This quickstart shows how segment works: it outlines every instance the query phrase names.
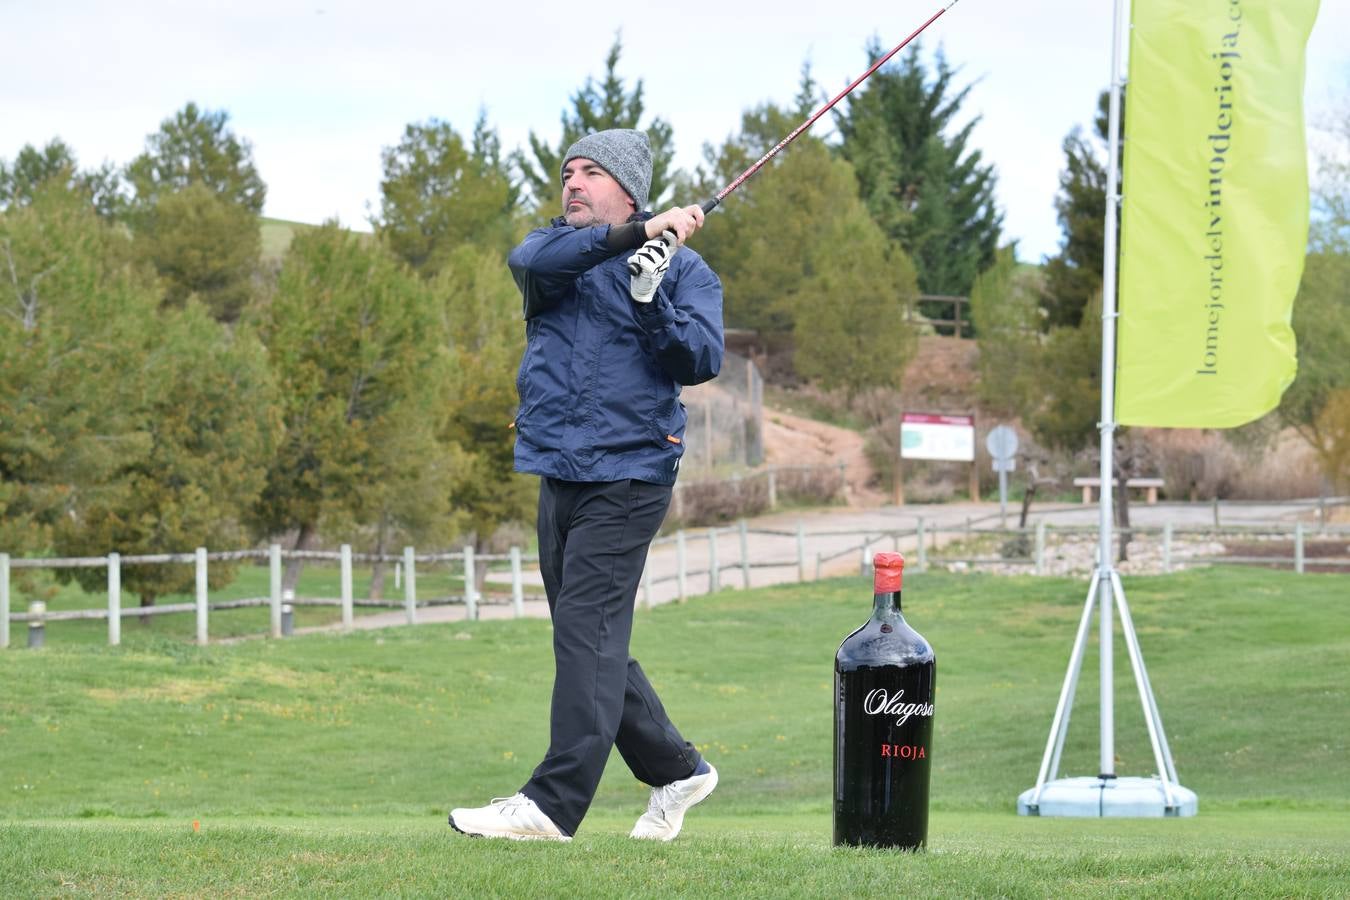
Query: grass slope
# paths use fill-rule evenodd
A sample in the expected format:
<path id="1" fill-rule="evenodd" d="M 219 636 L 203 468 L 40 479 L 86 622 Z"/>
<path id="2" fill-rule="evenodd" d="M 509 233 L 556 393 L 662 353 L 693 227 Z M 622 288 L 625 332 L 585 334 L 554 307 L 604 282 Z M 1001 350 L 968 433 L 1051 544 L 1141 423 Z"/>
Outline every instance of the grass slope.
<path id="1" fill-rule="evenodd" d="M 1350 759 L 1345 751 L 1350 614 L 1344 577 L 1217 570 L 1128 580 L 1126 587 L 1183 783 L 1200 794 L 1201 815 L 1194 820 L 1092 821 L 1018 819 L 1015 796 L 1034 779 L 1086 585 L 1079 581 L 933 574 L 907 579 L 908 618 L 937 648 L 939 669 L 930 853 L 916 857 L 829 847 L 831 658 L 839 640 L 869 614 L 868 588 L 856 579 L 719 595 L 639 613 L 633 646 L 680 726 L 722 771 L 723 784 L 672 846 L 633 845 L 623 837 L 647 795 L 615 757 L 583 831 L 571 846 L 508 845 L 453 836 L 443 823 L 448 808 L 514 792 L 545 748 L 552 665 L 546 621 L 487 622 L 197 648 L 128 626 L 123 648 L 76 643 L 0 654 L 0 894 L 125 893 L 600 895 L 694 894 L 764 896 L 894 892 L 961 895 L 1339 893 L 1350 883 Z M 1118 656 L 1118 772 L 1147 775 L 1154 768 L 1123 651 Z M 1065 757 L 1065 774 L 1091 774 L 1096 768 L 1095 656 L 1089 654 Z"/>

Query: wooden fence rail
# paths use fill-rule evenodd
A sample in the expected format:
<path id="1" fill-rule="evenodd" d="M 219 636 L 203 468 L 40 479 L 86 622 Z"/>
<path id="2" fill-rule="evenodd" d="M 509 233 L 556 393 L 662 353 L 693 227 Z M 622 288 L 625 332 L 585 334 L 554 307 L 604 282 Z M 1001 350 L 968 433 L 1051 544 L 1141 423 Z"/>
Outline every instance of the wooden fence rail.
<path id="1" fill-rule="evenodd" d="M 510 575 L 510 600 L 516 618 L 524 615 L 525 564 L 537 564 L 539 558 L 514 547 L 507 554 L 476 554 L 471 546 L 459 552 L 418 553 L 410 546 L 400 554 L 356 554 L 345 544 L 336 551 L 293 551 L 274 544 L 265 549 L 209 552 L 203 547 L 191 554 L 13 559 L 0 552 L 0 648 L 9 647 L 11 621 L 29 625 L 29 646 L 41 645 L 46 622 L 107 619 L 109 645 L 119 644 L 121 618 L 195 612 L 197 643 L 207 644 L 211 612 L 267 605 L 271 612 L 270 635 L 282 637 L 293 606 L 339 606 L 343 630 L 352 629 L 355 607 L 405 609 L 407 624 L 416 624 L 418 608 L 463 603 L 467 619 L 477 619 L 479 602 L 494 602 L 476 590 L 475 567 L 491 563 L 508 563 Z M 875 547 L 887 543 L 893 548 L 912 547 L 910 569 L 921 572 L 933 566 L 1019 566 L 1040 575 L 1045 573 L 1048 536 L 1095 535 L 1096 526 L 1051 526 L 1042 521 L 1030 529 L 978 528 L 969 520 L 962 526 L 935 527 L 919 516 L 913 528 L 857 530 L 825 529 L 808 532 L 801 521 L 795 530 L 750 528 L 744 519 L 733 525 L 678 532 L 655 540 L 653 546 L 676 545 L 675 571 L 656 576 L 650 564 L 642 577 L 641 603 L 653 605 L 652 585 L 675 581 L 677 600 L 722 589 L 726 573 L 740 573 L 739 586 L 749 589 L 752 569 L 796 568 L 796 581 L 807 581 L 808 546 L 826 539 L 857 537 L 859 542 L 814 551 L 816 579 L 822 576 L 824 564 L 856 553 L 865 572 Z M 1178 566 L 1215 563 L 1285 565 L 1302 574 L 1308 570 L 1307 538 L 1350 536 L 1350 526 L 1309 526 L 1293 524 L 1129 528 L 1130 536 L 1157 535 L 1162 543 L 1162 570 L 1171 571 Z M 11 569 L 64 569 L 107 567 L 107 608 L 51 611 L 35 600 L 26 612 L 11 612 Z M 195 602 L 124 609 L 121 604 L 121 569 L 123 565 L 190 564 L 196 566 Z M 210 602 L 207 575 L 210 562 L 267 558 L 272 572 L 269 596 Z M 340 567 L 340 598 L 298 598 L 282 588 L 282 562 L 287 559 L 336 561 Z M 1293 541 L 1290 555 L 1193 556 L 1181 561 L 1173 556 L 1174 541 L 1184 536 L 1251 541 L 1261 538 Z M 354 599 L 352 565 L 355 561 L 395 563 L 395 585 L 404 587 L 403 602 Z M 462 597 L 419 598 L 416 585 L 419 566 L 457 565 L 464 582 Z M 967 543 L 983 535 L 996 535 L 1006 543 L 1019 537 L 1028 549 L 1027 555 L 984 554 L 936 556 L 943 535 Z M 750 557 L 749 539 L 751 535 L 792 541 L 788 554 Z M 1319 556 L 1311 562 L 1322 568 L 1350 569 L 1350 556 Z M 737 554 L 719 556 L 719 538 L 737 536 Z M 706 564 L 690 565 L 691 545 L 703 542 Z"/>

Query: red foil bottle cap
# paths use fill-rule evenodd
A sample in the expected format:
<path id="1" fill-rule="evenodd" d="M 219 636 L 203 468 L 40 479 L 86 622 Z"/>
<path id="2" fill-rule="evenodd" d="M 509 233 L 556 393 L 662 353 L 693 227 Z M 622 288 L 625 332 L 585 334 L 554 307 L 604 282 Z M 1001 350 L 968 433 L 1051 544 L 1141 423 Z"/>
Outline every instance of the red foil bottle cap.
<path id="1" fill-rule="evenodd" d="M 889 593 L 901 591 L 904 559 L 902 554 L 894 552 L 878 552 L 873 556 L 875 593 Z"/>

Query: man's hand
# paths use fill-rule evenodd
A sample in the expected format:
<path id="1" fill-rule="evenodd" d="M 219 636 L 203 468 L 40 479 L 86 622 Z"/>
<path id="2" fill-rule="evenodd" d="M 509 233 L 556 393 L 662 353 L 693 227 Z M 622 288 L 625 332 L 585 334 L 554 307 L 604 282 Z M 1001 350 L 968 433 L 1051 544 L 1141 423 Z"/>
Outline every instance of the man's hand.
<path id="1" fill-rule="evenodd" d="M 673 230 L 665 230 L 659 236 L 648 241 L 628 259 L 630 274 L 630 293 L 636 302 L 647 303 L 651 301 L 669 266 L 672 258 L 681 243 Z"/>
<path id="2" fill-rule="evenodd" d="M 682 246 L 694 232 L 704 225 L 705 215 L 701 207 L 696 204 L 685 207 L 673 207 L 669 210 L 654 216 L 645 222 L 646 232 L 649 239 L 655 239 L 666 231 L 673 232 L 677 240 L 676 246 Z"/>

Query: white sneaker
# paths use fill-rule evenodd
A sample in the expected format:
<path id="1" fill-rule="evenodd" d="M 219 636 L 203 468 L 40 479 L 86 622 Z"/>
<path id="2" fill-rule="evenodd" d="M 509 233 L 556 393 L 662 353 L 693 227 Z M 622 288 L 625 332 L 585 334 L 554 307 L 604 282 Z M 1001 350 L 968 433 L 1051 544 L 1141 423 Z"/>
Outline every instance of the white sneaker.
<path id="1" fill-rule="evenodd" d="M 710 765 L 707 774 L 692 776 L 652 790 L 647 811 L 640 817 L 630 835 L 634 838 L 671 841 L 679 834 L 685 814 L 689 809 L 710 795 L 718 782 L 718 772 Z"/>
<path id="2" fill-rule="evenodd" d="M 456 808 L 450 813 L 449 824 L 456 830 L 469 836 L 496 837 L 518 840 L 545 840 L 570 841 L 571 837 L 564 834 L 532 800 L 520 792 L 509 798 L 494 798 L 486 808 Z"/>

